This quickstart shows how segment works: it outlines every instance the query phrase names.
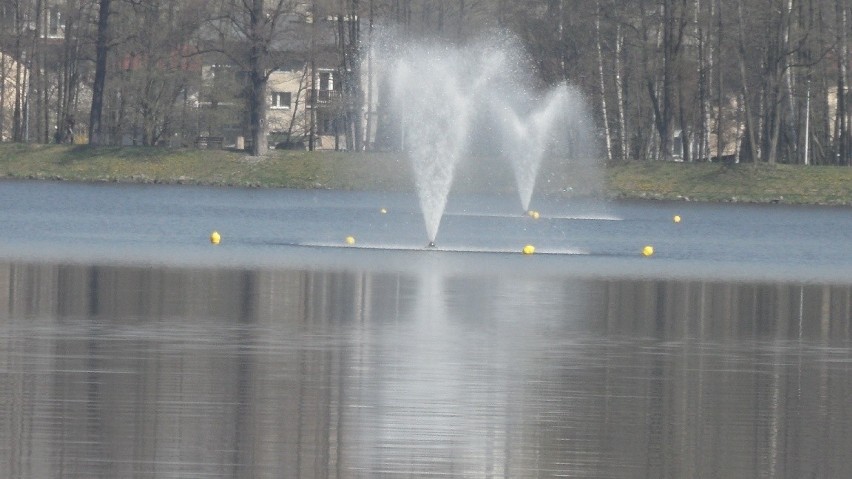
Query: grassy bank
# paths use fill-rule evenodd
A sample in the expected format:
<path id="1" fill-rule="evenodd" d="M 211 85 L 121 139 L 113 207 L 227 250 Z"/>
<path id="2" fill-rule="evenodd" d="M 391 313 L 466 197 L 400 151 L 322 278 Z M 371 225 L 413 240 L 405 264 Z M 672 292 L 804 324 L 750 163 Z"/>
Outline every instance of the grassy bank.
<path id="1" fill-rule="evenodd" d="M 775 202 L 799 204 L 852 205 L 852 167 L 746 164 L 727 166 L 715 164 L 699 163 L 691 164 L 664 162 L 636 162 L 607 169 L 607 189 L 614 196 L 629 198 L 678 199 L 719 202 Z"/>
<path id="2" fill-rule="evenodd" d="M 334 153 L 273 151 L 269 156 L 262 159 L 250 157 L 242 152 L 223 150 L 177 149 L 143 147 L 109 147 L 93 148 L 82 146 L 0 144 L 0 176 L 18 179 L 42 179 L 93 182 L 116 182 L 213 185 L 251 187 L 327 188 L 344 189 L 392 189 L 401 187 L 409 182 L 406 172 L 396 168 L 388 168 L 386 155 L 353 155 Z"/>
<path id="3" fill-rule="evenodd" d="M 218 185 L 227 186 L 349 189 L 402 191 L 413 188 L 408 162 L 398 155 L 385 153 L 348 154 L 344 153 L 274 151 L 262 159 L 248 157 L 244 153 L 222 150 L 172 149 L 134 147 L 126 148 L 49 145 L 29 145 L 0 143 L 0 175 L 7 178 L 79 181 Z M 776 202 L 805 204 L 835 204 L 852 205 L 852 168 L 751 165 L 724 166 L 713 164 L 691 164 L 660 162 L 636 162 L 604 168 L 603 172 L 583 172 L 574 166 L 547 167 L 539 179 L 538 190 L 549 193 L 601 194 L 616 198 L 683 199 L 698 201 Z M 460 165 L 454 188 L 472 190 L 512 190 L 511 170 L 491 167 L 485 173 L 472 164 Z M 602 185 L 600 192 L 594 185 Z"/>

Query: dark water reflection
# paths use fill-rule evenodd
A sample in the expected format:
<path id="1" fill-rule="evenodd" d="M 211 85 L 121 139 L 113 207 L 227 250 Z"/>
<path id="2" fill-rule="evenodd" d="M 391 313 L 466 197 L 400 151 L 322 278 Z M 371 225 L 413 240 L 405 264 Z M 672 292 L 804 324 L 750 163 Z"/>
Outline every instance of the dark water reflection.
<path id="1" fill-rule="evenodd" d="M 472 274 L 194 269 L 26 264 L 4 264 L 0 274 L 0 476 L 13 478 L 224 477 L 686 477 L 848 477 L 852 471 L 852 407 L 851 286 L 845 285 L 612 280 Z"/>

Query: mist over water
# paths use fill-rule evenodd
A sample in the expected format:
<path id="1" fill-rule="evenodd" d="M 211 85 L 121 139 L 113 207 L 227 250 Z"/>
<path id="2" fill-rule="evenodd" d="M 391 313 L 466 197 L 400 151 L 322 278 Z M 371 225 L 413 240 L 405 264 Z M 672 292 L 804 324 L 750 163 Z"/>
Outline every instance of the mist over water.
<path id="1" fill-rule="evenodd" d="M 586 171 L 597 163 L 591 125 L 583 99 L 577 89 L 565 83 L 546 89 L 538 89 L 533 67 L 528 62 L 520 45 L 510 37 L 493 34 L 467 46 L 454 46 L 434 41 L 401 42 L 391 34 L 386 34 L 374 46 L 380 74 L 387 79 L 391 87 L 390 109 L 400 128 L 400 145 L 410 160 L 429 241 L 435 241 L 459 161 L 473 158 L 479 163 L 474 170 L 483 174 L 508 162 L 514 174 L 521 208 L 517 213 L 529 210 L 543 159 L 549 156 L 562 165 L 575 164 Z"/>

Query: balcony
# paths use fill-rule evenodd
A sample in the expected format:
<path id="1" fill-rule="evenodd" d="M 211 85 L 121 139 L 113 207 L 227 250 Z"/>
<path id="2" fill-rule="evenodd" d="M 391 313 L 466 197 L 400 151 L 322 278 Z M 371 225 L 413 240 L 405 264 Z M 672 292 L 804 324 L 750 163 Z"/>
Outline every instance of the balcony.
<path id="1" fill-rule="evenodd" d="M 317 90 L 316 105 L 323 105 L 332 103 L 340 99 L 342 95 L 341 94 L 342 92 L 334 90 Z M 314 104 L 313 93 L 315 92 L 312 90 L 308 90 L 308 104 L 310 105 Z"/>

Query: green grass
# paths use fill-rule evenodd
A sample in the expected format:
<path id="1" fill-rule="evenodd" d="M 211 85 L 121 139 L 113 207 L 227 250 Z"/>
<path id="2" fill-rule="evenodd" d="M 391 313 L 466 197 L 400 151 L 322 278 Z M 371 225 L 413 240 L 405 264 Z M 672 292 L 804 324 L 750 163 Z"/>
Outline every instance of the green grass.
<path id="1" fill-rule="evenodd" d="M 325 188 L 348 189 L 400 189 L 410 184 L 407 168 L 403 168 L 390 155 L 378 154 L 352 155 L 341 153 L 274 151 L 264 158 L 253 158 L 241 152 L 222 150 L 170 149 L 147 147 L 100 147 L 52 145 L 28 145 L 0 143 L 0 176 L 19 179 L 46 179 L 91 182 L 115 182 L 191 184 L 255 187 Z"/>
<path id="2" fill-rule="evenodd" d="M 175 149 L 140 147 L 100 147 L 1 143 L 0 148 L 0 176 L 15 179 L 39 179 L 94 182 L 193 184 L 249 187 L 274 187 L 398 191 L 411 190 L 414 184 L 408 163 L 401 155 L 393 153 L 365 153 L 359 154 L 327 152 L 274 151 L 262 158 L 250 157 L 241 152 L 221 150 Z M 609 166 L 600 171 L 568 164 L 552 167 L 557 162 L 550 158 L 538 180 L 537 190 L 548 194 L 596 194 L 614 198 L 638 198 L 707 201 L 767 202 L 852 205 L 852 168 L 846 167 L 776 165 L 742 165 L 726 166 L 702 163 L 636 162 Z M 508 167 L 477 168 L 482 159 L 473 159 L 458 166 L 454 189 L 468 191 L 511 191 L 514 187 L 511 171 Z"/>
<path id="3" fill-rule="evenodd" d="M 769 165 L 744 164 L 728 166 L 703 163 L 635 162 L 607 168 L 607 189 L 613 196 L 627 198 L 686 199 L 698 201 L 772 202 L 804 204 L 852 205 L 852 168 L 831 166 Z"/>

